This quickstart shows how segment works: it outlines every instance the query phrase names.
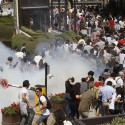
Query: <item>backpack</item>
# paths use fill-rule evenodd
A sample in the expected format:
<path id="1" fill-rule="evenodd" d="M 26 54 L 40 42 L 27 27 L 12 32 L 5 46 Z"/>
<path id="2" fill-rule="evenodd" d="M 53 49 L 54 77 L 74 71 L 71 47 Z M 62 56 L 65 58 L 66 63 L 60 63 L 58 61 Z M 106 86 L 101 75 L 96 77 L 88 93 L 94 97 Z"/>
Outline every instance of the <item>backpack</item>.
<path id="1" fill-rule="evenodd" d="M 41 95 L 44 96 L 46 98 L 47 104 L 47 109 L 51 109 L 52 108 L 51 103 L 47 96 L 45 95 Z M 43 105 L 41 101 L 40 100 L 40 96 L 39 98 L 39 102 Z"/>

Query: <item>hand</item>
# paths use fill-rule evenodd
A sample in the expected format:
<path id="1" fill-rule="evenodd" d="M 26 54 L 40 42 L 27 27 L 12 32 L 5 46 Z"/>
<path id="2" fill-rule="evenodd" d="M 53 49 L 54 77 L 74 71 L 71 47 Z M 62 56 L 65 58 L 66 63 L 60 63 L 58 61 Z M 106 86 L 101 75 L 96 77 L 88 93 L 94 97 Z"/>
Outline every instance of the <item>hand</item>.
<path id="1" fill-rule="evenodd" d="M 79 98 L 81 96 L 77 95 L 76 94 L 76 98 Z"/>

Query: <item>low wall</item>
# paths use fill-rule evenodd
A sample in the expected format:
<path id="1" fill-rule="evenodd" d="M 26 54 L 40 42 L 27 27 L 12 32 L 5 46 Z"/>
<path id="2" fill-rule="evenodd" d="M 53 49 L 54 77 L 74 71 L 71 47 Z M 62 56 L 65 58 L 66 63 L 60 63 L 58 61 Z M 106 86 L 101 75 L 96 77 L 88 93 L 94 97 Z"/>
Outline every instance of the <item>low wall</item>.
<path id="1" fill-rule="evenodd" d="M 105 116 L 101 117 L 91 118 L 81 119 L 75 120 L 76 125 L 98 125 L 110 122 L 114 119 L 112 118 L 119 117 L 124 117 L 125 115 L 125 114 L 121 114 L 123 115 L 119 115 Z"/>

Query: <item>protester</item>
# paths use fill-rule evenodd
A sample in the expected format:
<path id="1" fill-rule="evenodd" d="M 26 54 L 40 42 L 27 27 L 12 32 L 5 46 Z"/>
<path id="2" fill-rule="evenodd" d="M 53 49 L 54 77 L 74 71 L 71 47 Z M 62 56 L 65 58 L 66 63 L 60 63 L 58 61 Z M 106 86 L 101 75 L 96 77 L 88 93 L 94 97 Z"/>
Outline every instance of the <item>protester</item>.
<path id="1" fill-rule="evenodd" d="M 107 84 L 104 86 L 100 88 L 98 93 L 100 93 L 98 95 L 100 96 L 101 94 L 102 98 L 103 112 L 102 116 L 103 115 L 109 115 L 109 102 L 112 98 L 112 95 L 115 95 L 116 93 L 115 89 L 112 87 L 113 85 L 112 81 L 107 81 Z M 114 101 L 114 97 L 112 101 L 113 103 Z"/>
<path id="2" fill-rule="evenodd" d="M 20 91 L 19 94 L 20 107 L 20 111 L 22 119 L 21 120 L 20 125 L 26 125 L 24 124 L 31 125 L 35 114 L 34 110 L 33 110 L 31 105 L 29 101 L 29 94 L 27 89 L 29 88 L 30 84 L 28 80 L 24 80 L 26 81 L 23 81 L 23 86 Z"/>
<path id="3" fill-rule="evenodd" d="M 42 94 L 42 89 L 40 88 L 36 88 L 36 92 L 35 90 L 37 97 L 38 95 L 38 103 L 33 107 L 40 106 L 40 109 L 37 110 L 37 112 L 41 112 L 41 113 L 38 119 L 36 120 L 35 125 L 40 125 L 40 123 L 43 123 L 43 125 L 46 124 L 47 120 L 48 116 L 49 118 L 50 112 L 48 108 L 47 110 L 47 101 L 46 97 Z"/>
<path id="4" fill-rule="evenodd" d="M 81 95 L 75 95 L 77 96 L 75 97 L 80 99 L 79 107 L 78 110 L 81 117 L 84 118 L 88 118 L 89 113 L 90 109 L 90 107 L 93 108 L 95 108 L 95 106 L 94 102 L 96 98 L 95 91 L 94 93 L 93 86 L 90 86 L 88 90 Z M 92 115 L 94 116 L 97 114 L 93 115 L 95 114 Z"/>
<path id="5" fill-rule="evenodd" d="M 69 104 L 71 100 L 71 98 L 70 93 L 72 88 L 75 83 L 75 81 L 74 77 L 69 78 L 67 81 L 66 79 L 65 86 L 65 90 L 66 88 L 65 93 L 65 97 L 66 103 L 65 110 L 67 117 L 67 119 L 69 119 L 71 115 L 71 110 L 69 106 Z"/>
<path id="6" fill-rule="evenodd" d="M 8 12 L 7 10 L 8 16 L 12 16 L 12 12 L 10 8 L 8 8 Z"/>

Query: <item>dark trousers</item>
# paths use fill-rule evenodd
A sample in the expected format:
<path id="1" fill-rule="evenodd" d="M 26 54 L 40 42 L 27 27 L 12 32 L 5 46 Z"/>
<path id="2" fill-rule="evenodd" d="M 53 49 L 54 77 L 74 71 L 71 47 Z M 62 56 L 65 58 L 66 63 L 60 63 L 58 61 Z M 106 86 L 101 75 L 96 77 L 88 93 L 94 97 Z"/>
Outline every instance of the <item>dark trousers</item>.
<path id="1" fill-rule="evenodd" d="M 71 100 L 69 104 L 71 111 L 71 115 L 72 119 L 74 119 L 75 115 L 78 120 L 79 118 L 79 110 L 78 112 L 79 103 L 77 101 Z"/>

